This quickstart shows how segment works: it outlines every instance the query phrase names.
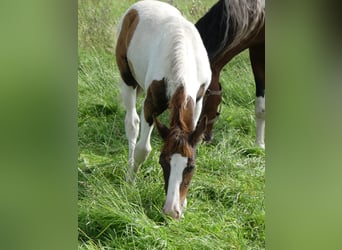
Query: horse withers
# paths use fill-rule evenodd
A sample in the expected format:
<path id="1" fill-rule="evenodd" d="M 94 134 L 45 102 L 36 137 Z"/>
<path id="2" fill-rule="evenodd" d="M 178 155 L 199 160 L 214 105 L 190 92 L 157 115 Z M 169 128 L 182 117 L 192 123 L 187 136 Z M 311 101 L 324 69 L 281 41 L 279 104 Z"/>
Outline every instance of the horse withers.
<path id="1" fill-rule="evenodd" d="M 206 128 L 207 118 L 199 119 L 202 107 L 202 100 L 211 80 L 211 72 L 207 53 L 200 36 L 195 26 L 185 19 L 177 9 L 166 3 L 155 1 L 141 1 L 132 5 L 126 12 L 119 23 L 116 50 L 116 60 L 122 78 L 121 91 L 124 106 L 126 110 L 125 123 L 125 128 L 129 149 L 128 155 L 129 165 L 126 177 L 128 182 L 134 183 L 139 167 L 146 159 L 151 151 L 150 138 L 154 124 L 163 140 L 159 163 L 163 170 L 165 184 L 166 200 L 163 207 L 163 212 L 177 219 L 181 217 L 183 210 L 186 205 L 186 197 L 195 166 L 196 146 Z M 140 89 L 146 93 L 140 118 L 136 110 L 136 100 Z M 164 125 L 156 118 L 168 108 L 170 109 L 170 121 L 169 126 Z M 140 140 L 136 143 L 140 128 Z"/>

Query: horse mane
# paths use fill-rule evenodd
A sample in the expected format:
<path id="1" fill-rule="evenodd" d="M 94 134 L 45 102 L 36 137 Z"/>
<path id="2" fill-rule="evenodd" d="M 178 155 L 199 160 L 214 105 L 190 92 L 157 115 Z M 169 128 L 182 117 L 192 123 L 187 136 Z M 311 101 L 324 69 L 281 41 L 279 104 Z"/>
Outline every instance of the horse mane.
<path id="1" fill-rule="evenodd" d="M 194 113 L 194 103 L 191 98 L 186 96 L 185 87 L 181 86 L 176 89 L 176 90 L 170 101 L 169 106 L 169 107 L 171 111 L 170 116 L 170 125 L 171 129 L 177 127 L 181 128 L 187 134 L 193 131 L 194 127 L 193 117 Z"/>
<path id="2" fill-rule="evenodd" d="M 227 50 L 239 44 L 242 40 L 246 39 L 251 32 L 255 32 L 255 29 L 262 28 L 260 24 L 264 23 L 265 13 L 265 0 L 220 0 L 201 18 L 198 21 L 195 25 L 197 29 L 198 29 L 208 53 L 210 61 L 224 50 Z"/>
<path id="3" fill-rule="evenodd" d="M 192 150 L 189 144 L 189 137 L 194 129 L 193 115 L 194 107 L 194 103 L 190 97 L 186 95 L 184 86 L 179 86 L 176 90 L 170 101 L 169 105 L 170 111 L 170 127 L 169 132 L 162 151 L 164 152 L 168 152 L 171 154 L 175 153 L 179 153 L 186 157 L 190 157 L 192 153 Z"/>
<path id="4" fill-rule="evenodd" d="M 167 37 L 170 49 L 167 55 L 167 59 L 169 63 L 169 71 L 166 76 L 166 78 L 168 85 L 168 96 L 172 96 L 177 88 L 185 85 L 185 78 L 188 74 L 190 65 L 189 60 L 187 53 L 187 39 L 188 41 L 187 35 L 192 33 L 187 31 L 187 29 L 191 29 L 190 27 L 184 24 L 184 20 L 181 20 L 182 23 L 180 24 L 176 21 L 169 24 L 169 30 L 173 30 L 168 37 Z"/>
<path id="5" fill-rule="evenodd" d="M 231 27 L 235 32 L 234 38 L 229 46 L 229 47 L 233 47 L 242 40 L 246 38 L 250 32 L 254 30 L 260 22 L 264 22 L 265 15 L 265 0 L 225 0 L 225 5 L 227 13 L 227 20 L 229 20 Z M 228 39 L 228 31 L 225 32 L 225 37 L 222 43 L 225 45 Z M 230 27 L 227 25 L 227 29 Z"/>
<path id="6" fill-rule="evenodd" d="M 169 51 L 168 57 L 170 61 L 171 70 L 170 75 L 168 79 L 169 82 L 172 81 L 175 83 L 180 83 L 183 81 L 182 77 L 185 70 L 184 67 L 186 66 L 185 63 L 184 53 L 185 49 L 184 38 L 184 33 L 182 29 L 176 29 L 173 35 L 174 40 L 170 41 L 172 49 L 174 50 Z"/>
<path id="7" fill-rule="evenodd" d="M 194 103 L 191 98 L 187 96 L 186 89 L 186 80 L 185 78 L 188 73 L 189 66 L 190 67 L 186 52 L 186 29 L 191 27 L 184 26 L 185 28 L 180 25 L 176 22 L 170 24 L 172 27 L 172 34 L 171 38 L 169 42 L 172 49 L 167 56 L 169 61 L 170 65 L 169 73 L 166 78 L 168 95 L 170 96 L 169 108 L 171 111 L 170 124 L 171 128 L 176 126 L 179 127 L 187 133 L 191 132 L 194 128 L 193 119 L 194 107 Z"/>
<path id="8" fill-rule="evenodd" d="M 187 157 L 191 156 L 192 152 L 192 150 L 189 144 L 189 134 L 182 130 L 182 129 L 178 127 L 174 127 L 170 130 L 170 134 L 168 136 L 167 144 L 166 142 L 163 147 L 163 152 L 168 152 L 171 154 L 175 153 L 179 153 L 184 156 Z"/>

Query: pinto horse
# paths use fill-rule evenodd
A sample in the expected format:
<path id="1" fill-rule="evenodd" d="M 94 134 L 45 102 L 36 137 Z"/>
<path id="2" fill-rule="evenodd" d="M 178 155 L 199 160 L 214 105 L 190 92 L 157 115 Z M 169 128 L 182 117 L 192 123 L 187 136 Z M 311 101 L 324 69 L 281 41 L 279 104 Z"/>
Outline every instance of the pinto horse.
<path id="1" fill-rule="evenodd" d="M 212 80 L 204 98 L 202 116 L 208 116 L 208 123 L 204 138 L 207 142 L 212 140 L 212 133 L 213 125 L 219 116 L 218 108 L 221 102 L 222 91 L 219 81 L 220 73 L 223 67 L 235 56 L 244 50 L 248 48 L 251 63 L 255 81 L 256 91 L 256 104 L 255 108 L 256 120 L 256 142 L 261 148 L 265 147 L 264 139 L 265 119 L 265 0 L 220 0 L 201 18 L 198 21 L 195 25 L 201 36 L 208 53 L 212 72 Z"/>
<path id="2" fill-rule="evenodd" d="M 203 97 L 210 83 L 211 73 L 208 56 L 200 36 L 195 26 L 185 19 L 177 9 L 166 3 L 155 1 L 141 1 L 132 5 L 126 12 L 119 23 L 116 50 L 116 59 L 122 80 L 122 96 L 124 106 L 126 110 L 125 123 L 125 131 L 128 139 L 129 153 L 129 166 L 126 177 L 128 182 L 134 183 L 140 165 L 145 161 L 151 150 L 150 137 L 154 124 L 157 128 L 159 133 L 163 140 L 163 145 L 159 162 L 163 170 L 165 184 L 166 200 L 163 207 L 163 213 L 177 219 L 181 216 L 186 203 L 186 197 L 195 166 L 196 146 L 200 140 L 206 127 L 207 119 L 203 118 L 199 121 L 202 105 Z M 146 93 L 140 118 L 135 110 L 138 91 L 143 89 Z M 157 116 L 164 112 L 168 107 L 170 111 L 170 123 L 169 127 L 158 121 Z M 140 136 L 136 145 L 140 124 Z"/>

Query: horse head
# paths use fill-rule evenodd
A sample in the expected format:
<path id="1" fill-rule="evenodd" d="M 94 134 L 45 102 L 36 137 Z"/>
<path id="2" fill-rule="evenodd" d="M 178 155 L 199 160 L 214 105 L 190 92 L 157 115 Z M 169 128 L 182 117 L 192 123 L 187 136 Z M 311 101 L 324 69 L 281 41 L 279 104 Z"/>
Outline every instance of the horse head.
<path id="1" fill-rule="evenodd" d="M 207 119 L 205 116 L 197 125 L 194 131 L 187 131 L 183 128 L 179 126 L 173 126 L 169 128 L 154 118 L 154 122 L 160 135 L 163 139 L 164 143 L 160 156 L 159 162 L 163 170 L 165 184 L 166 200 L 163 207 L 163 213 L 169 215 L 174 218 L 178 219 L 181 217 L 183 210 L 186 206 L 186 198 L 190 183 L 195 169 L 196 149 L 196 144 L 200 141 L 207 124 Z"/>

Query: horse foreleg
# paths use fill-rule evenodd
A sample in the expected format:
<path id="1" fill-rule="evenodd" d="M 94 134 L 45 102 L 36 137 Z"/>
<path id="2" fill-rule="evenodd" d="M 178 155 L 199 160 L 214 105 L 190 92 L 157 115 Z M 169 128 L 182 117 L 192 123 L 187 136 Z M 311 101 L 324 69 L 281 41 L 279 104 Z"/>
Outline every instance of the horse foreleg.
<path id="1" fill-rule="evenodd" d="M 146 121 L 144 116 L 144 112 L 142 112 L 141 115 L 141 130 L 139 140 L 136 146 L 134 154 L 134 165 L 137 172 L 140 166 L 147 158 L 152 149 L 150 142 L 150 139 L 153 128 L 153 124 L 149 125 Z"/>
<path id="2" fill-rule="evenodd" d="M 201 98 L 201 99 L 197 101 L 194 114 L 194 122 L 195 126 L 197 124 L 201 114 L 203 103 L 203 98 Z"/>
<path id="3" fill-rule="evenodd" d="M 140 123 L 139 117 L 136 111 L 136 99 L 137 91 L 136 89 L 126 85 L 125 83 L 122 83 L 121 96 L 122 94 L 123 103 L 126 110 L 125 123 L 125 130 L 128 141 L 129 152 L 128 153 L 128 160 L 129 164 L 126 176 L 126 180 L 133 184 L 135 175 L 137 171 L 134 162 L 134 152 L 139 131 L 139 121 Z"/>
<path id="4" fill-rule="evenodd" d="M 256 124 L 256 144 L 262 148 L 265 148 L 264 138 L 265 124 L 265 49 L 264 44 L 260 44 L 249 49 L 250 54 L 250 58 L 253 72 L 256 86 L 256 102 L 255 106 Z"/>
<path id="5" fill-rule="evenodd" d="M 153 117 L 161 114 L 167 109 L 168 105 L 168 99 L 166 95 L 166 85 L 163 78 L 162 80 L 153 80 L 148 89 L 143 105 L 141 115 L 141 128 L 140 137 L 135 150 L 134 154 L 135 166 L 138 168 L 147 158 L 152 149 L 150 142 L 151 135 L 153 128 Z"/>
<path id="6" fill-rule="evenodd" d="M 256 144 L 262 148 L 265 148 L 264 136 L 265 126 L 265 97 L 264 97 L 261 96 L 256 98 L 255 115 L 256 113 Z"/>

